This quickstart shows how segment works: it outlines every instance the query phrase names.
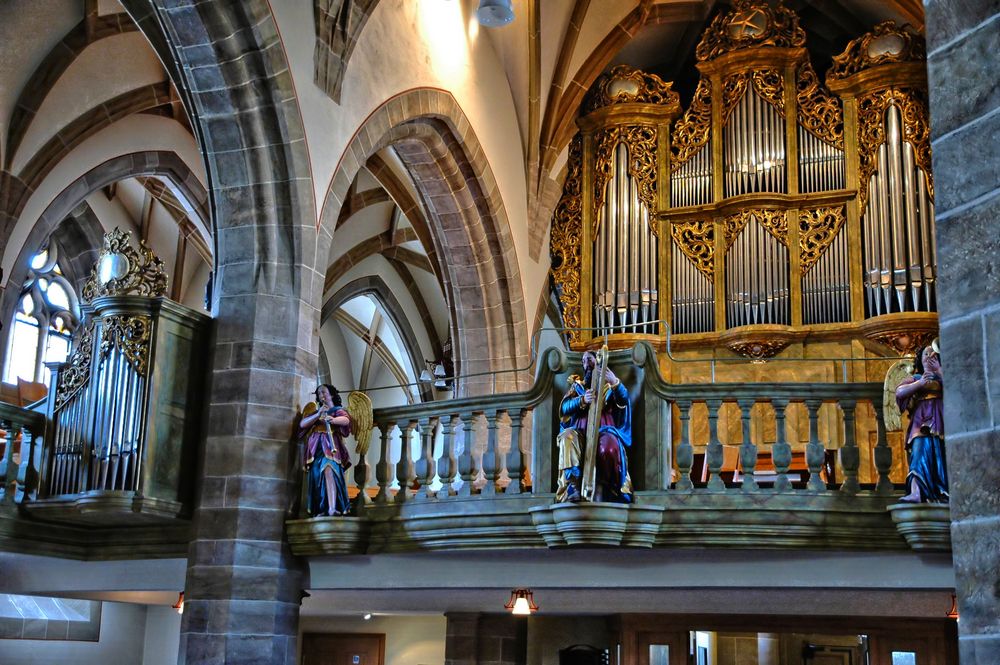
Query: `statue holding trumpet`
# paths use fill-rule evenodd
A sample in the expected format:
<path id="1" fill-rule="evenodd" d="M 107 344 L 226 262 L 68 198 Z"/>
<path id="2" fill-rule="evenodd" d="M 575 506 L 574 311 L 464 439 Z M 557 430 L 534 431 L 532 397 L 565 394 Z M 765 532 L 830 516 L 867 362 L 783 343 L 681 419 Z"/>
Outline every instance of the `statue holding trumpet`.
<path id="1" fill-rule="evenodd" d="M 556 502 L 572 502 L 583 501 L 632 503 L 633 491 L 628 471 L 627 450 L 631 445 L 631 414 L 628 393 L 624 385 L 607 365 L 607 347 L 598 352 L 587 351 L 582 356 L 583 377 L 574 374 L 569 377 L 569 387 L 560 405 L 560 433 L 557 440 L 559 451 L 559 477 Z"/>

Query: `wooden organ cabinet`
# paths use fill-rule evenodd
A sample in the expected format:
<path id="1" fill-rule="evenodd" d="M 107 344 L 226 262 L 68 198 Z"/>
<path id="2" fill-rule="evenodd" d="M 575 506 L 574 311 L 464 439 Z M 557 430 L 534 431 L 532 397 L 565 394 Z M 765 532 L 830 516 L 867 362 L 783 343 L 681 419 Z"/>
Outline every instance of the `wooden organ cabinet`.
<path id="1" fill-rule="evenodd" d="M 638 338 L 657 343 L 664 375 L 676 382 L 789 380 L 814 381 L 882 381 L 891 357 L 911 353 L 937 335 L 935 291 L 936 257 L 924 41 L 908 29 L 886 21 L 850 43 L 822 79 L 813 67 L 796 13 L 760 0 L 737 0 L 730 11 L 719 14 L 703 33 L 695 54 L 700 77 L 690 102 L 684 109 L 670 82 L 621 64 L 597 79 L 583 105 L 578 134 L 570 144 L 564 191 L 554 214 L 551 239 L 552 275 L 562 304 L 564 321 L 573 348 L 597 347 L 606 338 L 612 348 L 628 347 Z"/>

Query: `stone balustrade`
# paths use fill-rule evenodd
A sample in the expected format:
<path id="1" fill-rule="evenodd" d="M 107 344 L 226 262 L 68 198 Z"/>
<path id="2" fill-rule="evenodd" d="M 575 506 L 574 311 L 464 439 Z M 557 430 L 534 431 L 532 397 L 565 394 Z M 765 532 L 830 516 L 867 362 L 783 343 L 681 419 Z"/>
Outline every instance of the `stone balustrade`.
<path id="1" fill-rule="evenodd" d="M 867 549 L 904 549 L 908 546 L 886 510 L 902 493 L 889 479 L 893 458 L 883 423 L 881 383 L 724 383 L 673 385 L 663 380 L 653 346 L 641 341 L 630 352 L 613 352 L 609 362 L 628 389 L 633 403 L 633 445 L 628 454 L 636 499 L 634 505 L 594 504 L 553 504 L 558 404 L 565 391 L 570 355 L 551 348 L 543 354 L 533 387 L 526 391 L 423 403 L 374 410 L 380 446 L 354 465 L 353 484 L 357 493 L 352 516 L 291 519 L 288 524 L 289 541 L 297 554 L 369 553 L 429 549 L 611 545 L 642 547 L 662 546 L 835 547 Z M 708 434 L 702 473 L 693 478 L 695 450 L 691 434 L 695 418 Z M 857 432 L 873 437 L 871 482 L 860 482 L 861 456 Z M 723 412 L 738 413 L 741 436 L 728 446 L 717 425 Z M 802 450 L 794 451 L 787 432 L 807 426 L 809 439 Z M 773 440 L 764 442 L 761 430 L 773 431 Z M 796 428 L 789 427 L 789 414 L 795 410 Z M 766 457 L 769 466 L 763 472 L 757 465 Z"/>

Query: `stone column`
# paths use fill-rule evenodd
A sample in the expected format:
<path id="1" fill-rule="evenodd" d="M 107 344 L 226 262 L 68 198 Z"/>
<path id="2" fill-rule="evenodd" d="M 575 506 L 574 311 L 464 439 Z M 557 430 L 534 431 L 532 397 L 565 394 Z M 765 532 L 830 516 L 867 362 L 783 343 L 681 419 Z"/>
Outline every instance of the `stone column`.
<path id="1" fill-rule="evenodd" d="M 273 16 L 266 0 L 231 2 L 177 2 L 165 0 L 123 0 L 124 5 L 157 52 L 180 91 L 206 160 L 216 249 L 213 311 L 216 322 L 207 434 L 200 469 L 184 470 L 200 476 L 193 537 L 190 547 L 180 648 L 181 664 L 244 663 L 291 665 L 297 661 L 297 632 L 303 568 L 292 556 L 284 537 L 284 524 L 297 493 L 292 420 L 315 382 L 317 335 L 323 274 L 316 271 L 316 216 L 304 131 L 290 74 Z"/>
<path id="2" fill-rule="evenodd" d="M 925 0 L 940 279 L 938 297 L 941 322 L 942 357 L 945 374 L 945 429 L 950 482 L 953 551 L 959 607 L 960 657 L 963 665 L 993 665 L 1000 660 L 1000 454 L 1000 277 L 1000 79 L 997 74 L 1000 49 L 1000 5 L 994 0 Z"/>

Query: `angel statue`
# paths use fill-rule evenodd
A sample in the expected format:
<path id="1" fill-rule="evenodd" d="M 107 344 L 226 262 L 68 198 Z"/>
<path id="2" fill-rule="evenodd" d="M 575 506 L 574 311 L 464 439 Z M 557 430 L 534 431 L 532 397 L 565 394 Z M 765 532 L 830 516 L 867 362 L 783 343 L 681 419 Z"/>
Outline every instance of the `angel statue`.
<path id="1" fill-rule="evenodd" d="M 932 345 L 919 349 L 910 368 L 904 360 L 890 368 L 886 381 L 887 429 L 901 429 L 900 411 L 909 412 L 910 422 L 906 435 L 906 449 L 909 460 L 909 470 L 906 480 L 907 494 L 899 500 L 908 503 L 935 502 L 948 502 L 949 496 L 944 441 L 942 390 L 943 386 L 943 374 L 936 339 Z M 911 376 L 899 377 L 906 369 L 912 370 Z"/>
<path id="2" fill-rule="evenodd" d="M 347 436 L 354 434 L 357 445 L 357 452 L 364 458 L 370 442 L 372 418 L 371 402 L 363 392 L 355 391 L 348 396 L 348 408 L 344 410 L 341 395 L 333 385 L 321 384 L 315 391 L 316 401 L 308 403 L 303 411 L 299 427 L 300 436 L 305 440 L 305 466 L 307 487 L 307 512 L 311 517 L 342 515 L 350 513 L 350 504 L 345 477 L 346 470 L 352 466 L 350 455 L 344 441 Z"/>

